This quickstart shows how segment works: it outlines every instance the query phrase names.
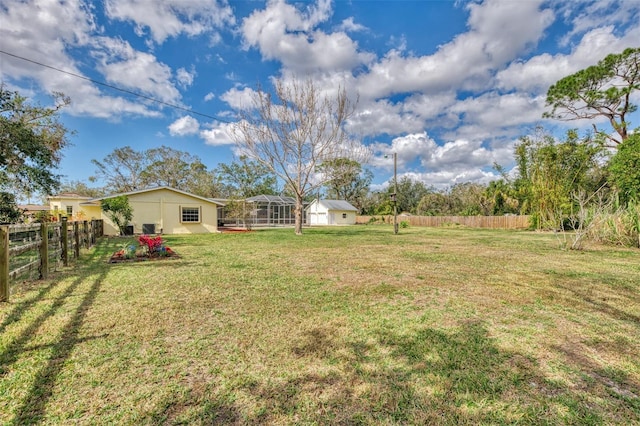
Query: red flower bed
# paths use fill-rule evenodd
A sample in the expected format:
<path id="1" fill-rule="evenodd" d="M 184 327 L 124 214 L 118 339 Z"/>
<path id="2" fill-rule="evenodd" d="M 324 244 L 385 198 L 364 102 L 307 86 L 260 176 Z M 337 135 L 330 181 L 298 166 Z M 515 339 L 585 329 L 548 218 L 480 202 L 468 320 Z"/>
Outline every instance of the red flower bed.
<path id="1" fill-rule="evenodd" d="M 151 260 L 156 260 L 180 257 L 170 247 L 166 246 L 161 236 L 152 237 L 145 235 L 141 235 L 138 239 L 138 245 L 132 244 L 128 244 L 113 254 L 108 262 L 112 263 L 131 262 Z"/>

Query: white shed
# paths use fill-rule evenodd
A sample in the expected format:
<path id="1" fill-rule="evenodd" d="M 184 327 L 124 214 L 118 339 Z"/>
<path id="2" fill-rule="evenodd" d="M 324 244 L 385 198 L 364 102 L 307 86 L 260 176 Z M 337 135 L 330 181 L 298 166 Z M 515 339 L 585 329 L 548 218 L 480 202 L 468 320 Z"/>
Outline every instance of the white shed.
<path id="1" fill-rule="evenodd" d="M 309 225 L 352 225 L 356 223 L 356 213 L 359 210 L 348 202 L 343 200 L 319 200 L 315 199 L 306 209 L 308 221 Z"/>

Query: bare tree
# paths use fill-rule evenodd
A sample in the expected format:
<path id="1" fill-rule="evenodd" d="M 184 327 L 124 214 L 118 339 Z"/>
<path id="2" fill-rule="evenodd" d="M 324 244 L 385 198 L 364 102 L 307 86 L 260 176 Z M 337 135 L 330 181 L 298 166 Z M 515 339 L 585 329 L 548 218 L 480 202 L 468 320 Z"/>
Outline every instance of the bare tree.
<path id="1" fill-rule="evenodd" d="M 253 104 L 251 109 L 239 110 L 239 121 L 234 125 L 232 136 L 242 152 L 251 158 L 263 164 L 282 180 L 295 196 L 296 200 L 295 215 L 295 234 L 302 234 L 303 214 L 303 201 L 305 196 L 326 183 L 321 174 L 317 173 L 317 167 L 325 162 L 339 158 L 358 159 L 362 160 L 367 153 L 345 134 L 343 126 L 354 111 L 354 107 L 349 100 L 345 88 L 339 88 L 334 96 L 323 93 L 318 89 L 312 80 L 286 82 L 282 80 L 275 80 L 275 95 L 268 93 L 259 86 L 252 98 Z"/>
<path id="2" fill-rule="evenodd" d="M 144 152 L 135 151 L 131 146 L 126 146 L 121 148 L 117 148 L 111 153 L 105 157 L 102 162 L 92 158 L 91 162 L 97 167 L 96 174 L 88 179 L 93 182 L 101 179 L 112 192 L 129 192 L 144 188 L 142 174 L 148 164 L 148 162 Z"/>

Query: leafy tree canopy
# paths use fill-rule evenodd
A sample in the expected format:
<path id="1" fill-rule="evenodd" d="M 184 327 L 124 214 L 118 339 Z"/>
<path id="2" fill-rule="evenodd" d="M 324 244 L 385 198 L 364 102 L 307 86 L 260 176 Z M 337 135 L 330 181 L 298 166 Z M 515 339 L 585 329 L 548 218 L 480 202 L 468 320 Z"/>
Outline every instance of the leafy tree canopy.
<path id="1" fill-rule="evenodd" d="M 5 213 L 15 208 L 15 197 L 8 194 L 23 194 L 29 196 L 36 193 L 49 194 L 58 188 L 60 177 L 53 172 L 60 162 L 62 150 L 70 143 L 67 138 L 69 131 L 59 121 L 59 110 L 70 103 L 69 98 L 60 93 L 54 93 L 54 107 L 45 107 L 31 103 L 17 92 L 7 90 L 0 83 L 0 192 L 4 194 L 0 198 L 0 207 Z"/>
<path id="2" fill-rule="evenodd" d="M 522 214 L 533 214 L 536 218 L 538 227 L 555 228 L 561 225 L 563 217 L 574 207 L 572 196 L 579 192 L 594 193 L 602 183 L 602 175 L 599 165 L 603 147 L 588 137 L 580 139 L 576 131 L 572 130 L 568 132 L 565 140 L 558 142 L 550 135 L 540 132 L 532 137 L 523 137 L 514 149 L 519 175 L 514 184 L 518 191 Z"/>
<path id="3" fill-rule="evenodd" d="M 90 160 L 97 168 L 94 176 L 90 177 L 90 181 L 103 180 L 106 187 L 110 188 L 110 192 L 128 192 L 143 189 L 142 174 L 147 165 L 144 153 L 135 150 L 129 146 L 117 148 L 101 161 L 94 159 Z"/>
<path id="4" fill-rule="evenodd" d="M 606 118 L 617 134 L 617 137 L 601 131 L 593 124 L 594 131 L 617 146 L 629 136 L 629 130 L 628 115 L 637 110 L 637 105 L 632 103 L 632 93 L 640 89 L 640 48 L 628 48 L 621 53 L 609 55 L 594 65 L 562 79 L 550 87 L 547 93 L 546 104 L 551 107 L 551 111 L 545 113 L 544 117 L 553 118 L 561 120 L 569 120 Z"/>
<path id="5" fill-rule="evenodd" d="M 101 208 L 105 213 L 118 228 L 120 232 L 120 235 L 124 235 L 127 226 L 133 217 L 133 210 L 129 203 L 128 198 L 123 195 L 101 200 Z"/>
<path id="6" fill-rule="evenodd" d="M 373 173 L 369 170 L 363 169 L 359 162 L 348 158 L 337 158 L 335 159 L 327 160 L 318 167 L 318 172 L 324 175 L 325 185 L 327 191 L 328 197 L 338 199 L 347 200 L 361 211 L 373 177 Z"/>
<path id="7" fill-rule="evenodd" d="M 616 188 L 619 192 L 620 200 L 625 204 L 632 202 L 640 202 L 640 134 L 636 133 L 629 136 L 619 147 L 617 153 L 610 159 L 609 168 L 611 179 Z"/>
<path id="8" fill-rule="evenodd" d="M 104 188 L 90 187 L 86 183 L 79 181 L 71 180 L 73 181 L 65 181 L 61 184 L 60 189 L 60 193 L 72 193 L 88 197 L 97 198 L 106 195 Z"/>
<path id="9" fill-rule="evenodd" d="M 214 174 L 208 171 L 206 167 L 197 156 L 165 146 L 154 148 L 144 151 L 136 151 L 128 145 L 114 150 L 101 161 L 95 159 L 91 161 L 96 167 L 95 175 L 90 178 L 91 181 L 103 180 L 111 192 L 129 192 L 149 187 L 160 186 L 167 186 L 205 197 L 214 197 L 219 195 L 219 186 L 216 181 Z"/>
<path id="10" fill-rule="evenodd" d="M 432 188 L 427 187 L 423 182 L 414 180 L 407 176 L 404 176 L 398 180 L 397 187 L 397 193 L 396 197 L 397 203 L 397 209 L 399 213 L 406 212 L 415 214 L 421 199 L 426 195 L 434 192 Z M 388 189 L 389 193 L 393 192 L 394 190 L 393 184 L 391 184 Z"/>
<path id="11" fill-rule="evenodd" d="M 277 177 L 272 173 L 270 168 L 259 162 L 250 160 L 247 156 L 240 156 L 238 161 L 234 161 L 230 164 L 220 164 L 216 169 L 217 177 L 219 181 L 225 185 L 226 196 L 231 197 L 247 198 L 262 194 L 269 195 L 274 195 L 278 193 L 277 188 Z"/>
<path id="12" fill-rule="evenodd" d="M 19 222 L 22 219 L 23 213 L 16 205 L 16 200 L 14 195 L 6 192 L 0 192 L 0 224 L 10 224 Z"/>

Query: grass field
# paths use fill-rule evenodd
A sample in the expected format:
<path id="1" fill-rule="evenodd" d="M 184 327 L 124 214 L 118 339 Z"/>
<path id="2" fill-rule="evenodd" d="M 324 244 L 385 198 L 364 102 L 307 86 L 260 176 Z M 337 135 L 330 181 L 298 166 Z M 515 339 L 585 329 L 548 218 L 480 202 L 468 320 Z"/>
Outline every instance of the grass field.
<path id="1" fill-rule="evenodd" d="M 241 234 L 167 236 L 168 244 L 181 255 L 181 259 L 110 265 L 105 260 L 124 243 L 118 239 L 107 239 L 85 254 L 75 268 L 56 274 L 54 280 L 26 285 L 13 296 L 11 303 L 0 304 L 0 423 L 9 424 L 330 424 L 640 424 L 640 250 L 596 247 L 583 251 L 563 251 L 552 234 L 443 228 L 408 228 L 393 236 L 391 226 L 379 226 L 304 229 L 304 236 L 295 236 L 292 229 L 262 230 Z"/>

